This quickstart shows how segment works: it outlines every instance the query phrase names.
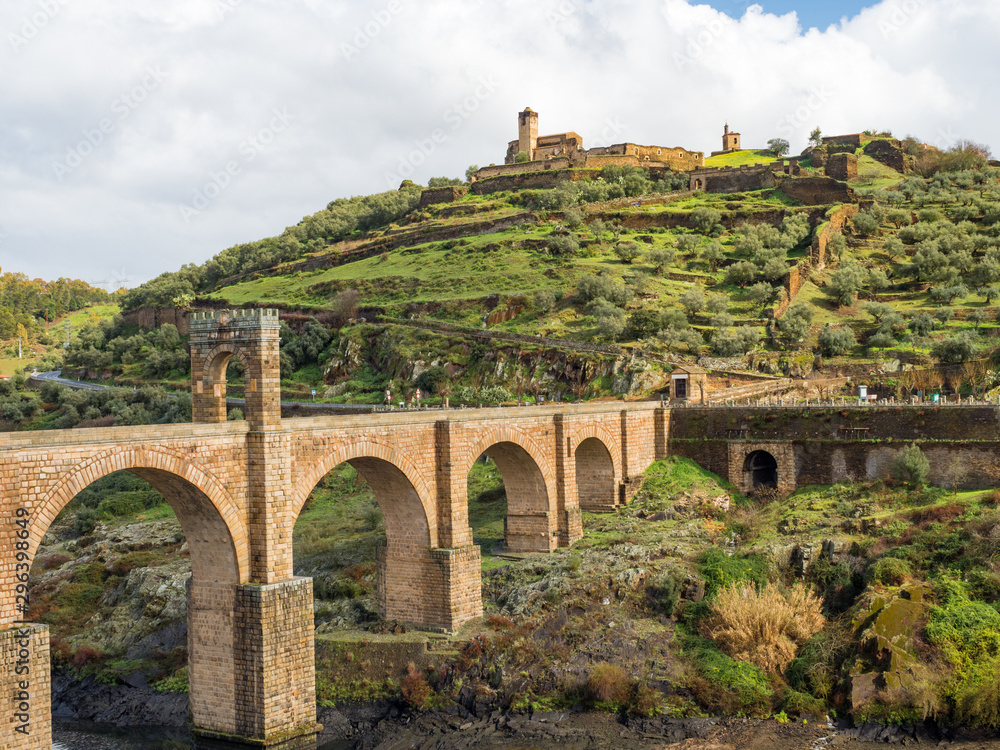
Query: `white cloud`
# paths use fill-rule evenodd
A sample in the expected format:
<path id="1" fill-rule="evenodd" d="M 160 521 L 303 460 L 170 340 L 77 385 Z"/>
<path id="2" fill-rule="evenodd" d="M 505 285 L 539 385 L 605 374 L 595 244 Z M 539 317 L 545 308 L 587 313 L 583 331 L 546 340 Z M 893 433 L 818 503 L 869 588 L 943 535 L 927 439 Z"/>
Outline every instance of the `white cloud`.
<path id="1" fill-rule="evenodd" d="M 734 17 L 682 0 L 636 4 L 625 0 L 383 0 L 364 2 L 301 0 L 191 0 L 141 6 L 119 0 L 12 0 L 0 10 L 0 97 L 6 107 L 0 126 L 0 223 L 7 235 L 0 247 L 0 267 L 42 276 L 102 279 L 124 267 L 136 281 L 207 258 L 233 243 L 274 235 L 337 197 L 383 190 L 391 176 L 411 167 L 418 182 L 436 175 L 461 175 L 469 163 L 500 162 L 515 131 L 515 113 L 528 104 L 540 112 L 542 132 L 578 131 L 586 142 L 628 140 L 715 150 L 724 121 L 742 133 L 745 146 L 759 145 L 780 134 L 798 149 L 816 124 L 829 134 L 877 127 L 947 145 L 959 136 L 988 142 L 998 111 L 989 87 L 1000 55 L 991 34 L 1000 25 L 1000 6 L 992 0 L 888 0 L 825 30 L 802 30 L 795 13 L 777 16 L 734 1 Z M 193 219 L 179 209 L 227 182 Z M 292 117 L 280 131 L 270 127 L 276 109 Z M 56 169 L 75 153 L 83 158 L 68 174 Z M 150 87 L 149 69 L 162 70 L 163 78 Z"/>

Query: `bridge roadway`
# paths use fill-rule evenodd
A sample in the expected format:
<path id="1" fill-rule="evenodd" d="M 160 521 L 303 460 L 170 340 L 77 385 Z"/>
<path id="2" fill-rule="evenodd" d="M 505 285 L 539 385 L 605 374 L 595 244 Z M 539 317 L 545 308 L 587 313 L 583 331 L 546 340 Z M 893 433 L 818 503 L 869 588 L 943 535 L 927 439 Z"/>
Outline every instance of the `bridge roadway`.
<path id="1" fill-rule="evenodd" d="M 25 622 L 28 572 L 44 534 L 63 507 L 84 488 L 114 471 L 129 470 L 156 487 L 176 512 L 190 548 L 192 574 L 188 597 L 190 703 L 196 732 L 202 737 L 243 741 L 257 746 L 314 747 L 316 730 L 312 582 L 293 575 L 292 530 L 311 491 L 328 472 L 346 462 L 355 467 L 371 486 L 385 518 L 385 542 L 377 550 L 377 605 L 382 616 L 441 631 L 453 631 L 482 612 L 480 555 L 469 526 L 467 483 L 472 464 L 487 452 L 502 473 L 507 493 L 506 544 L 515 551 L 548 552 L 582 537 L 581 508 L 605 510 L 617 507 L 630 481 L 666 452 L 667 412 L 658 402 L 429 411 L 281 419 L 278 393 L 277 316 L 272 310 L 208 314 L 192 323 L 193 424 L 0 434 L 0 519 L 0 733 L 0 748 L 50 749 L 48 627 Z M 246 372 L 247 421 L 225 421 L 225 366 L 232 355 L 242 358 Z"/>

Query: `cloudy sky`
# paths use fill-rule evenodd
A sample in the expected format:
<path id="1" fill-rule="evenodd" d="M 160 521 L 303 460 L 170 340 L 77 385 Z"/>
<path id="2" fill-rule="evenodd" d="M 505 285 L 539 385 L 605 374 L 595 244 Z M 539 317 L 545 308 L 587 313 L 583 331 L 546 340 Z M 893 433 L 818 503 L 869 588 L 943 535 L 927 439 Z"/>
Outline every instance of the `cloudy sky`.
<path id="1" fill-rule="evenodd" d="M 516 113 L 527 105 L 539 112 L 541 133 L 577 131 L 588 146 L 630 141 L 708 151 L 718 148 L 724 123 L 741 132 L 747 148 L 781 135 L 798 151 L 816 125 L 829 135 L 879 127 L 945 147 L 964 137 L 1000 148 L 995 136 L 1000 107 L 993 87 L 1000 68 L 1000 4 L 995 0 L 886 0 L 880 3 L 715 0 L 708 5 L 679 0 L 175 0 L 151 3 L 122 0 L 3 0 L 0 20 L 0 268 L 46 278 L 69 276 L 99 283 L 137 283 L 187 263 L 200 263 L 231 244 L 275 235 L 335 198 L 396 188 L 403 177 L 460 176 L 470 164 L 502 163 L 507 141 L 515 137 Z"/>

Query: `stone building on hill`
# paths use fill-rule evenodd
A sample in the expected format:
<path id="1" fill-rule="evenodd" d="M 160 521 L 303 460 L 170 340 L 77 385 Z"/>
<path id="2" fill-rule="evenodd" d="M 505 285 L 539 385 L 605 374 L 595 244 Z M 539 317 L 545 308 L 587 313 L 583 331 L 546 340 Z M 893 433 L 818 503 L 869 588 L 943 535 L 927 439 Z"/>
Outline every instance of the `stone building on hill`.
<path id="1" fill-rule="evenodd" d="M 728 123 L 724 127 L 723 142 L 723 153 L 741 150 L 740 138 L 742 134 L 735 132 L 729 132 Z"/>
<path id="2" fill-rule="evenodd" d="M 567 159 L 572 167 L 600 168 L 608 165 L 637 166 L 666 168 L 676 171 L 687 171 L 704 166 L 704 154 L 679 147 L 647 146 L 627 142 L 604 147 L 584 149 L 582 136 L 574 132 L 538 136 L 538 113 L 528 108 L 518 114 L 518 138 L 509 142 L 505 162 L 515 170 L 527 163 L 559 159 Z M 505 173 L 512 170 L 499 169 Z"/>
<path id="3" fill-rule="evenodd" d="M 724 132 L 722 138 L 723 147 L 721 151 L 715 151 L 711 152 L 711 156 L 715 156 L 732 152 L 742 150 L 740 141 L 741 137 L 740 133 L 730 131 L 727 123 L 724 128 Z"/>

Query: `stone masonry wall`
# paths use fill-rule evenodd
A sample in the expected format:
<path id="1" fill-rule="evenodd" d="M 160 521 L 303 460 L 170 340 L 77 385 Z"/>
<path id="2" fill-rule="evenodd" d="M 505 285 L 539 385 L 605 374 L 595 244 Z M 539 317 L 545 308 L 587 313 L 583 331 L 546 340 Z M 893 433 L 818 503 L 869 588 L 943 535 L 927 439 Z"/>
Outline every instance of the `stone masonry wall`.
<path id="1" fill-rule="evenodd" d="M 839 180 L 844 181 L 857 177 L 858 173 L 858 160 L 856 155 L 852 153 L 837 153 L 830 156 L 825 168 L 825 172 L 826 176 Z"/>
<path id="2" fill-rule="evenodd" d="M 49 658 L 49 631 L 46 625 L 19 624 L 0 630 L 0 717 L 0 750 L 51 750 L 51 717 L 50 698 L 51 692 Z"/>
<path id="3" fill-rule="evenodd" d="M 243 585 L 238 588 L 235 611 L 236 633 L 236 735 L 273 742 L 317 732 L 316 716 L 312 579 L 303 578 L 265 586 Z"/>
<path id="4" fill-rule="evenodd" d="M 770 440 L 834 440 L 842 438 L 841 430 L 846 428 L 867 429 L 866 439 L 935 441 L 941 440 L 976 441 L 1000 441 L 1000 410 L 992 406 L 865 406 L 867 407 L 747 408 L 688 408 L 675 410 L 671 416 L 671 438 L 706 439 L 726 439 L 732 429 L 748 430 L 751 439 Z"/>

